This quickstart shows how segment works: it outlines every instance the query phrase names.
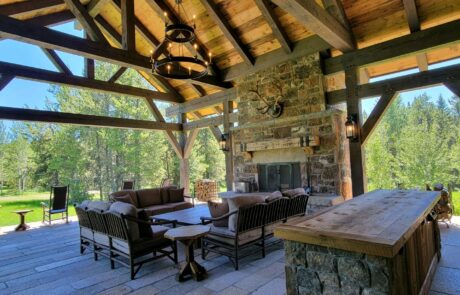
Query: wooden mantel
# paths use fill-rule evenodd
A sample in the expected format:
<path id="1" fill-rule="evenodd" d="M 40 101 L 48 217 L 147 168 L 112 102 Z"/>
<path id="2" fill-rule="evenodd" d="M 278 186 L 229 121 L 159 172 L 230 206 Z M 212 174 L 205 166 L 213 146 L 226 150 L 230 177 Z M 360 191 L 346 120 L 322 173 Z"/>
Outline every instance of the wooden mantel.
<path id="1" fill-rule="evenodd" d="M 365 194 L 315 215 L 296 219 L 279 226 L 275 231 L 275 236 L 287 240 L 356 252 L 387 257 L 394 257 L 430 212 L 440 198 L 440 192 L 389 190 L 376 190 Z"/>

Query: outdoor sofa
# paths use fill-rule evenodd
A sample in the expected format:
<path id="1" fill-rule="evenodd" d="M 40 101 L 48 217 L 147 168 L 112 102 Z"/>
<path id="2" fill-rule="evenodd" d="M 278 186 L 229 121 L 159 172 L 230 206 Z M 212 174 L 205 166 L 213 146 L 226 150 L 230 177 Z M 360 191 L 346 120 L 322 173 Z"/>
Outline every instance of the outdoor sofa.
<path id="1" fill-rule="evenodd" d="M 205 259 L 208 253 L 212 252 L 227 256 L 233 262 L 236 271 L 238 269 L 238 262 L 240 258 L 253 254 L 259 250 L 264 258 L 265 256 L 265 248 L 269 245 L 280 240 L 275 240 L 269 243 L 268 242 L 273 236 L 275 227 L 280 224 L 285 222 L 290 218 L 297 216 L 305 215 L 309 196 L 304 193 L 284 196 L 242 196 L 228 199 L 229 207 L 229 212 L 220 216 L 208 217 L 201 217 L 202 224 L 210 224 L 210 231 L 202 240 L 202 258 Z M 222 222 L 226 220 L 229 222 Z"/>
<path id="2" fill-rule="evenodd" d="M 175 228 L 175 221 L 152 222 L 145 213 L 144 211 L 140 211 L 131 204 L 123 202 L 85 201 L 81 204 L 75 206 L 80 228 L 80 251 L 82 255 L 86 249 L 91 249 L 94 254 L 94 258 L 97 262 L 99 254 L 109 258 L 112 270 L 117 263 L 130 267 L 130 278 L 134 279 L 141 266 L 146 263 L 163 257 L 167 257 L 177 264 L 177 243 L 164 237 L 164 233 L 170 228 L 163 225 L 168 224 Z"/>
<path id="3" fill-rule="evenodd" d="M 184 189 L 173 186 L 168 187 L 143 189 L 137 190 L 123 190 L 114 192 L 109 195 L 109 200 L 113 202 L 118 201 L 130 203 L 135 206 L 138 210 L 142 210 L 146 212 L 148 216 L 151 216 L 176 211 L 191 208 L 194 206 L 194 200 L 192 197 L 184 195 Z"/>

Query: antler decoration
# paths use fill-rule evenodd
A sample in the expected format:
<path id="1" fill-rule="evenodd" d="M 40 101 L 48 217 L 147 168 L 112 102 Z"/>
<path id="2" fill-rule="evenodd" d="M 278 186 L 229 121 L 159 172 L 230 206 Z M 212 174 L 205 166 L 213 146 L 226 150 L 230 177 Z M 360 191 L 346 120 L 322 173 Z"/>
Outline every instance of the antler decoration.
<path id="1" fill-rule="evenodd" d="M 265 79 L 267 78 L 265 78 L 260 81 L 257 81 L 256 89 L 254 90 L 249 90 L 250 93 L 252 93 L 257 96 L 258 99 L 263 102 L 264 105 L 262 107 L 256 108 L 257 111 L 262 114 L 266 114 L 268 113 L 271 117 L 276 118 L 280 117 L 283 111 L 283 103 L 279 101 L 283 98 L 283 91 L 281 83 L 277 80 L 271 83 L 276 87 L 276 88 L 279 92 L 279 93 L 275 98 L 274 102 L 270 102 L 262 95 L 261 94 L 259 90 L 259 83 Z"/>

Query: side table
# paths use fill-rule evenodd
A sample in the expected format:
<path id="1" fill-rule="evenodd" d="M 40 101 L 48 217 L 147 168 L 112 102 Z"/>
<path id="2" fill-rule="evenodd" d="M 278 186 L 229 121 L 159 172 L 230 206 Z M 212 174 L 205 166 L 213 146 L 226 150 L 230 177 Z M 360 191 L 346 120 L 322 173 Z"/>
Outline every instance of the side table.
<path id="1" fill-rule="evenodd" d="M 190 276 L 197 281 L 203 280 L 207 275 L 205 268 L 196 262 L 194 258 L 194 246 L 193 248 L 194 241 L 206 235 L 209 231 L 209 226 L 201 225 L 192 225 L 190 226 L 184 226 L 168 230 L 164 235 L 165 237 L 174 241 L 179 241 L 184 244 L 185 247 L 186 261 L 185 265 L 182 266 L 176 278 L 179 282 L 184 281 Z"/>
<path id="2" fill-rule="evenodd" d="M 15 229 L 15 231 L 24 231 L 28 229 L 29 227 L 25 222 L 25 215 L 28 213 L 34 211 L 30 209 L 25 209 L 27 210 L 18 210 L 11 212 L 18 214 L 20 217 L 20 223 Z"/>

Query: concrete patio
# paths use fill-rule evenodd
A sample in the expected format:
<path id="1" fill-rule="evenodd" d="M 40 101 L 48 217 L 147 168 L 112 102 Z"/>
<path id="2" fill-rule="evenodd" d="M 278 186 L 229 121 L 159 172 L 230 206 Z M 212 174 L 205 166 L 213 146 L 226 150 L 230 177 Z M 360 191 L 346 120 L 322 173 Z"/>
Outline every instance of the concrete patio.
<path id="1" fill-rule="evenodd" d="M 31 224 L 32 228 L 25 232 L 10 232 L 14 227 L 2 228 L 0 232 L 0 294 L 175 294 L 285 294 L 284 261 L 284 252 L 281 244 L 269 249 L 267 257 L 261 260 L 259 254 L 242 259 L 239 271 L 235 271 L 227 258 L 211 254 L 207 260 L 202 263 L 209 272 L 209 277 L 201 282 L 189 281 L 182 283 L 175 282 L 177 267 L 166 258 L 146 265 L 141 269 L 136 279 L 130 281 L 128 268 L 117 266 L 115 270 L 111 270 L 107 259 L 103 258 L 95 262 L 92 255 L 80 255 L 78 244 L 78 224 L 73 220 L 69 225 L 57 224 L 50 226 L 40 226 L 40 223 Z M 460 218 L 457 217 L 449 230 L 444 224 L 440 225 L 442 236 L 442 258 L 433 282 L 431 294 L 460 294 Z M 183 248 L 179 252 L 183 261 Z"/>

